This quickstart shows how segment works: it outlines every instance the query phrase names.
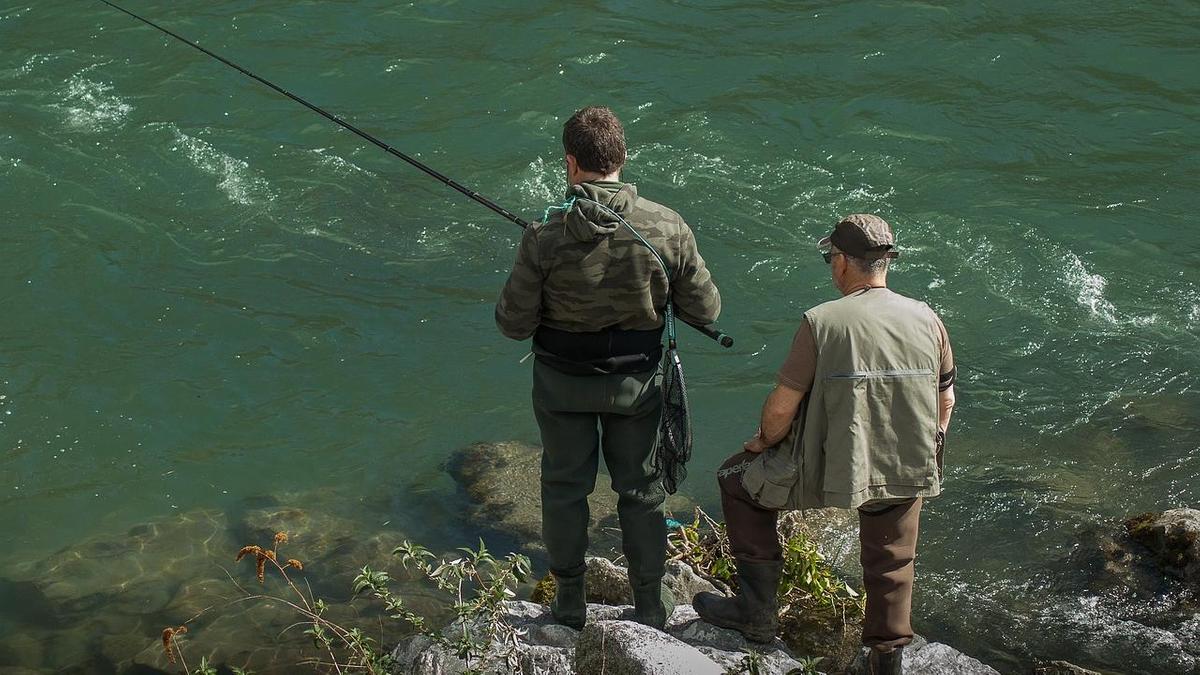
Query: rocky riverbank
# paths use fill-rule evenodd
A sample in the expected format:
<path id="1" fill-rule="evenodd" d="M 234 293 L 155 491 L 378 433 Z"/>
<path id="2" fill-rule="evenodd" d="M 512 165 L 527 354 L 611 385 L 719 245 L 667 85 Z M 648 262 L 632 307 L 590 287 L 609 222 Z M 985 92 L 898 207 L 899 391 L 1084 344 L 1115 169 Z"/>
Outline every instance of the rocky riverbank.
<path id="1" fill-rule="evenodd" d="M 839 667 L 820 654 L 793 656 L 793 650 L 781 638 L 768 645 L 751 644 L 735 631 L 719 628 L 701 621 L 689 604 L 677 605 L 663 632 L 632 621 L 633 609 L 629 604 L 615 604 L 625 599 L 620 589 L 628 587 L 626 571 L 608 560 L 595 558 L 588 560 L 591 598 L 611 593 L 614 604 L 588 603 L 588 622 L 582 632 L 554 623 L 547 605 L 524 601 L 505 602 L 505 619 L 523 635 L 517 645 L 494 643 L 483 659 L 469 664 L 425 635 L 406 639 L 394 651 L 399 673 L 415 675 L 461 675 L 471 668 L 476 672 L 501 675 L 513 672 L 513 662 L 527 675 L 556 675 L 573 672 L 585 675 L 716 675 L 756 672 L 762 675 L 826 672 L 865 673 L 865 660 L 860 653 L 847 667 Z M 907 649 L 907 672 L 935 675 L 999 675 L 995 670 L 949 647 L 920 638 Z M 711 584 L 693 575 L 688 567 L 676 563 L 670 567 L 667 582 L 679 599 L 703 590 L 715 591 Z M 452 639 L 464 631 L 461 622 L 446 626 L 443 636 Z M 468 631 L 481 632 L 480 627 L 468 625 Z"/>
<path id="2" fill-rule="evenodd" d="M 1114 586 L 1144 598 L 1160 598 L 1153 615 L 1115 619 L 1106 634 L 1071 636 L 1089 643 L 1089 650 L 1101 654 L 1121 643 L 1110 638 L 1121 633 L 1125 620 L 1162 630 L 1159 637 L 1175 646 L 1154 651 L 1174 650 L 1175 654 L 1165 658 L 1175 673 L 1200 673 L 1200 617 L 1195 600 L 1200 594 L 1196 584 L 1200 547 L 1196 533 L 1200 531 L 1200 511 L 1186 508 L 1132 518 L 1121 531 L 1104 531 L 1081 543 L 1070 564 L 1090 570 L 1092 557 L 1103 557 L 1103 570 L 1081 594 L 1110 590 Z M 536 539 L 538 521 L 536 448 L 518 443 L 476 444 L 457 453 L 450 466 L 474 465 L 508 468 L 503 480 L 493 480 L 488 472 L 451 471 L 480 514 L 501 513 L 504 517 L 484 522 L 502 533 L 513 523 L 522 523 L 521 537 Z M 803 513 L 803 525 L 827 561 L 855 586 L 861 573 L 858 561 L 857 524 L 853 514 L 836 508 Z M 854 668 L 855 650 L 845 648 L 858 644 L 854 626 L 844 633 L 827 621 L 817 620 L 801 626 L 785 627 L 783 644 L 791 655 L 823 657 L 822 668 L 832 673 Z M 934 643 L 930 650 L 911 648 L 905 672 L 924 673 L 983 672 L 970 669 L 985 666 L 965 655 L 965 671 L 953 665 L 957 652 L 948 646 Z M 603 476 L 591 501 L 594 524 L 593 535 L 605 544 L 600 548 L 606 553 L 614 549 L 618 530 L 598 525 L 615 521 L 615 498 L 603 486 Z M 1085 674 L 1094 672 L 1065 661 L 1048 659 L 1034 669 L 1038 674 Z M 602 583 L 606 595 L 590 593 L 590 602 L 622 605 L 629 600 L 611 595 L 620 582 Z M 667 508 L 677 514 L 690 514 L 692 503 L 684 495 L 675 497 Z M 671 623 L 675 627 L 688 616 L 687 595 L 676 594 L 681 605 Z M 528 544 L 528 552 L 538 554 L 538 544 Z M 475 475 L 490 476 L 484 484 Z M 607 617 L 609 609 L 597 615 Z"/>
<path id="3" fill-rule="evenodd" d="M 48 556 L 7 567 L 0 576 L 0 600 L 15 619 L 0 632 L 0 675 L 43 673 L 149 675 L 181 672 L 165 657 L 160 638 L 163 627 L 188 625 L 182 645 L 192 667 L 203 657 L 224 667 L 248 667 L 261 675 L 296 672 L 312 654 L 311 643 L 295 626 L 297 614 L 274 601 L 245 599 L 250 593 L 282 594 L 288 591 L 273 574 L 259 587 L 252 562 L 233 563 L 234 554 L 245 544 L 270 545 L 276 531 L 289 533 L 280 555 L 302 559 L 305 569 L 293 572 L 302 586 L 328 602 L 330 620 L 379 632 L 379 606 L 351 599 L 350 582 L 363 563 L 398 572 L 395 587 L 410 608 L 438 623 L 450 619 L 444 603 L 426 584 L 402 579 L 390 551 L 405 538 L 401 532 L 371 524 L 388 520 L 387 509 L 345 511 L 346 496 L 331 490 L 248 498 L 227 511 L 201 510 L 177 514 L 120 532 L 97 535 Z M 685 564 L 672 562 L 670 579 L 678 604 L 665 632 L 657 632 L 629 622 L 629 592 L 624 569 L 612 561 L 619 539 L 613 497 L 601 477 L 592 502 L 594 550 L 607 556 L 589 560 L 590 625 L 581 633 L 550 622 L 543 588 L 537 602 L 513 601 L 504 606 L 506 618 L 525 632 L 518 655 L 535 672 L 589 672 L 601 661 L 608 672 L 655 673 L 725 670 L 746 662 L 748 645 L 737 634 L 700 623 L 687 603 L 693 594 L 713 587 Z M 1131 518 L 1123 528 L 1109 528 L 1083 540 L 1070 561 L 1088 586 L 1077 589 L 1081 597 L 1137 597 L 1147 613 L 1115 617 L 1107 634 L 1066 636 L 1111 661 L 1111 651 L 1125 644 L 1110 638 L 1132 627 L 1158 629 L 1167 673 L 1200 673 L 1200 510 L 1178 509 Z M 467 514 L 462 530 L 484 534 L 492 550 L 517 548 L 540 557 L 537 448 L 516 443 L 476 444 L 457 453 L 447 466 L 461 493 L 450 499 Z M 789 625 L 779 641 L 764 649 L 759 672 L 787 672 L 808 657 L 822 658 L 818 668 L 827 673 L 859 672 L 856 627 L 818 617 L 804 625 Z M 855 524 L 850 513 L 831 510 L 806 513 L 802 525 L 827 559 L 853 584 L 858 575 Z M 390 627 L 384 643 L 394 645 L 404 673 L 459 673 L 462 665 L 425 638 L 405 638 L 401 627 Z M 949 645 L 920 641 L 906 652 L 909 673 L 990 673 L 994 670 Z M 1046 675 L 1086 675 L 1092 671 L 1054 661 L 1036 671 Z M 669 504 L 682 521 L 692 513 L 692 501 L 677 495 Z M 634 664 L 624 671 L 613 670 L 618 663 Z M 954 644 L 970 654 L 973 645 Z"/>

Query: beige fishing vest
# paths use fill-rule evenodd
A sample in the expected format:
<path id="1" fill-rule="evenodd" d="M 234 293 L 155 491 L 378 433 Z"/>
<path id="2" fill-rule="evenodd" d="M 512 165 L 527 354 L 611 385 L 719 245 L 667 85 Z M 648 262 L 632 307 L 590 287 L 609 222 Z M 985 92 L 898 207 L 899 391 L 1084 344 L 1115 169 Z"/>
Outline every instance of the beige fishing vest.
<path id="1" fill-rule="evenodd" d="M 746 468 L 742 481 L 749 494 L 765 507 L 775 509 L 802 509 L 824 507 L 856 508 L 869 500 L 937 496 L 941 488 L 935 452 L 938 417 L 938 375 L 940 354 L 934 313 L 928 306 L 885 289 L 867 289 L 818 306 L 805 313 L 814 333 L 817 355 L 815 378 L 788 436 L 780 444 L 761 453 Z"/>

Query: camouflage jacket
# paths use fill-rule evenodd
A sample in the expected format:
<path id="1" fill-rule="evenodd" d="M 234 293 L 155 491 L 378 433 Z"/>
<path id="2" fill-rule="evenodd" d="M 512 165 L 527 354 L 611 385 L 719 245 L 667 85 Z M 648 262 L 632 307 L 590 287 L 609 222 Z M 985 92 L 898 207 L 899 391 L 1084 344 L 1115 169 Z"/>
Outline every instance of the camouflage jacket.
<path id="1" fill-rule="evenodd" d="M 576 201 L 568 211 L 554 213 L 543 223 L 535 223 L 525 230 L 512 270 L 496 306 L 495 317 L 500 331 L 509 338 L 521 340 L 531 337 L 539 325 L 571 332 L 589 332 L 612 328 L 647 331 L 663 326 L 669 281 L 654 255 L 610 213 L 588 201 Z M 721 308 L 720 295 L 697 249 L 692 231 L 677 213 L 657 203 L 638 197 L 634 185 L 615 182 L 591 182 L 573 186 L 567 195 L 602 203 L 630 223 L 660 253 L 671 272 L 670 291 L 678 319 L 696 324 L 715 322 Z"/>

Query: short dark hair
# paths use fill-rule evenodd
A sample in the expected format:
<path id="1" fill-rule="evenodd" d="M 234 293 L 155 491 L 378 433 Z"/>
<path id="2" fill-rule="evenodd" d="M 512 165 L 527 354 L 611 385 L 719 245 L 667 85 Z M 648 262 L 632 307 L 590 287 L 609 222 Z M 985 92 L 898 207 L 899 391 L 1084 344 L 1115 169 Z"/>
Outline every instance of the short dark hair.
<path id="1" fill-rule="evenodd" d="M 889 258 L 862 258 L 846 255 L 847 259 L 860 273 L 876 275 L 887 271 L 889 264 Z"/>
<path id="2" fill-rule="evenodd" d="M 624 165 L 626 157 L 626 146 L 623 128 L 618 118 L 609 108 L 600 106 L 589 106 L 578 110 L 563 126 L 563 145 L 566 153 L 574 156 L 581 169 L 607 175 L 616 172 Z"/>

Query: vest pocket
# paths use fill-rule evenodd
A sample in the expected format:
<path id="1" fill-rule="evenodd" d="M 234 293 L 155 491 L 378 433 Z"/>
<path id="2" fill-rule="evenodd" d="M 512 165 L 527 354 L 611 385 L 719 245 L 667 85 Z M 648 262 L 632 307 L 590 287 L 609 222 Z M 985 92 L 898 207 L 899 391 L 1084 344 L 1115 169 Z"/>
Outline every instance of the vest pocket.
<path id="1" fill-rule="evenodd" d="M 937 427 L 937 398 L 936 377 L 932 369 L 868 369 L 825 376 L 823 402 L 828 424 L 824 441 L 824 490 L 830 492 L 850 494 L 884 486 L 929 487 L 937 481 L 936 456 L 934 437 Z"/>
<path id="2" fill-rule="evenodd" d="M 798 468 L 791 456 L 790 448 L 786 443 L 766 450 L 750 462 L 742 478 L 743 486 L 754 500 L 765 509 L 780 510 L 788 508 L 792 490 L 798 480 L 799 475 Z"/>

